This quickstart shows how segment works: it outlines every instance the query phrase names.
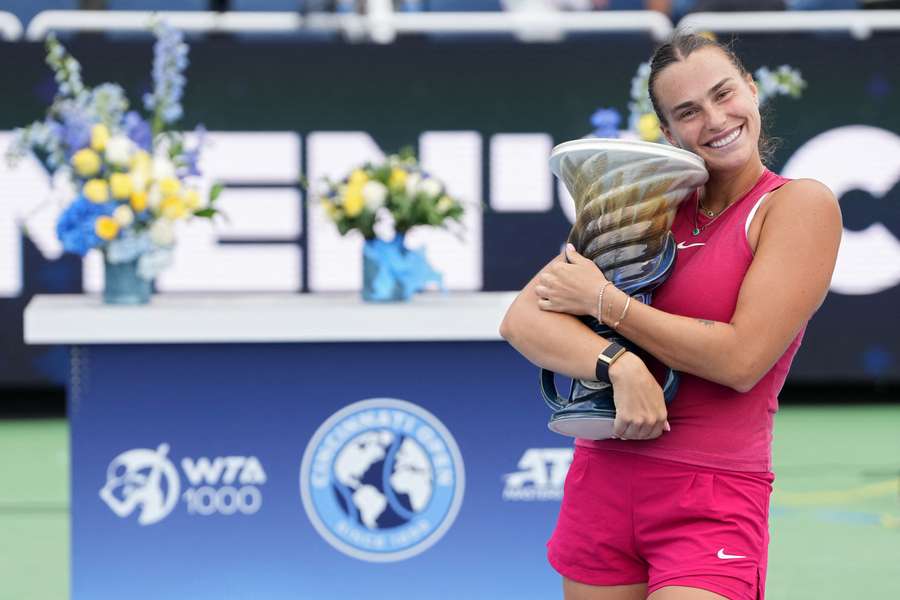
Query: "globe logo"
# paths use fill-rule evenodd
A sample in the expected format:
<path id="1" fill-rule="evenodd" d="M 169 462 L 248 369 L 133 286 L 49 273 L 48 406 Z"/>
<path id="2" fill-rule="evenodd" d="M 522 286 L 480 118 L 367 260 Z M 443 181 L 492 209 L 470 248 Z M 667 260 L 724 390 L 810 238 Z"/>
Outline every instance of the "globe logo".
<path id="1" fill-rule="evenodd" d="M 438 541 L 451 526 L 461 505 L 464 489 L 464 466 L 454 438 L 438 419 L 417 405 L 396 399 L 380 398 L 356 402 L 333 414 L 316 431 L 304 452 L 300 474 L 300 489 L 303 506 L 315 529 L 333 547 L 354 558 L 374 562 L 387 562 L 403 560 L 421 553 Z"/>

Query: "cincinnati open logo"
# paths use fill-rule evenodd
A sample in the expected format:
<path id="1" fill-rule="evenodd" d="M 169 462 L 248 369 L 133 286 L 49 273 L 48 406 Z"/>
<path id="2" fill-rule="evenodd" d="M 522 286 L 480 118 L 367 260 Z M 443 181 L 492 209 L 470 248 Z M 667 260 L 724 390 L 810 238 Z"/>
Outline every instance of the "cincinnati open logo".
<path id="1" fill-rule="evenodd" d="M 333 414 L 316 430 L 303 455 L 300 472 L 300 489 L 303 506 L 314 528 L 334 548 L 354 558 L 372 562 L 400 561 L 422 553 L 437 542 L 449 530 L 459 511 L 464 493 L 465 476 L 462 458 L 454 438 L 439 420 L 420 406 L 396 399 L 376 398 L 354 403 Z"/>

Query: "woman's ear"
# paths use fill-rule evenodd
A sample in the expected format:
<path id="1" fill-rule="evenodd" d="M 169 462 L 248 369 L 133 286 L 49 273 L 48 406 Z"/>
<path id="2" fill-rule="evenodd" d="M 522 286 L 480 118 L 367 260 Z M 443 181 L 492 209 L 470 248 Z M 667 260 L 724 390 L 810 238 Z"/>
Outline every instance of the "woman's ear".
<path id="1" fill-rule="evenodd" d="M 750 73 L 746 73 L 745 78 L 754 100 L 757 105 L 759 105 L 759 92 L 758 87 L 755 81 Z"/>
<path id="2" fill-rule="evenodd" d="M 669 143 L 671 145 L 678 148 L 681 148 L 680 144 L 677 143 L 675 139 L 672 135 L 670 130 L 667 126 L 661 125 L 660 128 L 665 138 Z"/>

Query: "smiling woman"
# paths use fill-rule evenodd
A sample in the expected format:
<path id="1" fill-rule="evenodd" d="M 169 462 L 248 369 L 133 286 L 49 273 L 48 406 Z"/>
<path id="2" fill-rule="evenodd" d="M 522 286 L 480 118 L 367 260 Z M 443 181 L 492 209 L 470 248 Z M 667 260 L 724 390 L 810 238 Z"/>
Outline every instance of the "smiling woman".
<path id="1" fill-rule="evenodd" d="M 568 247 L 533 278 L 509 308 L 500 332 L 526 358 L 541 367 L 579 379 L 594 379 L 609 343 L 577 319 L 589 314 L 648 352 L 646 359 L 626 351 L 605 369 L 613 388 L 616 416 L 613 440 L 578 440 L 555 533 L 548 545 L 550 562 L 563 576 L 567 600 L 689 600 L 709 598 L 752 600 L 763 597 L 768 553 L 768 504 L 773 480 L 771 446 L 776 401 L 809 320 L 824 299 L 835 264 L 842 229 L 839 209 L 833 194 L 817 180 L 788 180 L 768 170 L 763 163 L 757 86 L 731 49 L 695 34 L 679 34 L 654 54 L 649 80 L 650 94 L 663 133 L 670 144 L 701 156 L 709 173 L 709 181 L 678 209 L 672 227 L 679 254 L 669 279 L 655 291 L 652 308 L 618 289 L 593 262 Z M 665 405 L 656 376 L 662 365 L 681 372 L 681 385 L 670 405 Z"/>

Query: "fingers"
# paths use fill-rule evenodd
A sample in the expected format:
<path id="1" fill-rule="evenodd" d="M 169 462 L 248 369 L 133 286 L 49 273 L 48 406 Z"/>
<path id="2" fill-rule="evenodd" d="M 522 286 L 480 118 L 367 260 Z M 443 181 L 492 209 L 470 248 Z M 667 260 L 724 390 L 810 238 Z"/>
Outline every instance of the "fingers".
<path id="1" fill-rule="evenodd" d="M 563 253 L 566 258 L 568 262 L 573 263 L 581 261 L 589 260 L 584 257 L 578 253 L 573 244 L 569 243 L 563 248 Z"/>
<path id="2" fill-rule="evenodd" d="M 633 420 L 617 415 L 614 425 L 612 437 L 615 439 L 630 440 L 648 440 L 658 438 L 665 432 L 671 431 L 671 428 L 667 420 L 658 420 L 654 419 L 642 420 L 639 419 Z"/>

